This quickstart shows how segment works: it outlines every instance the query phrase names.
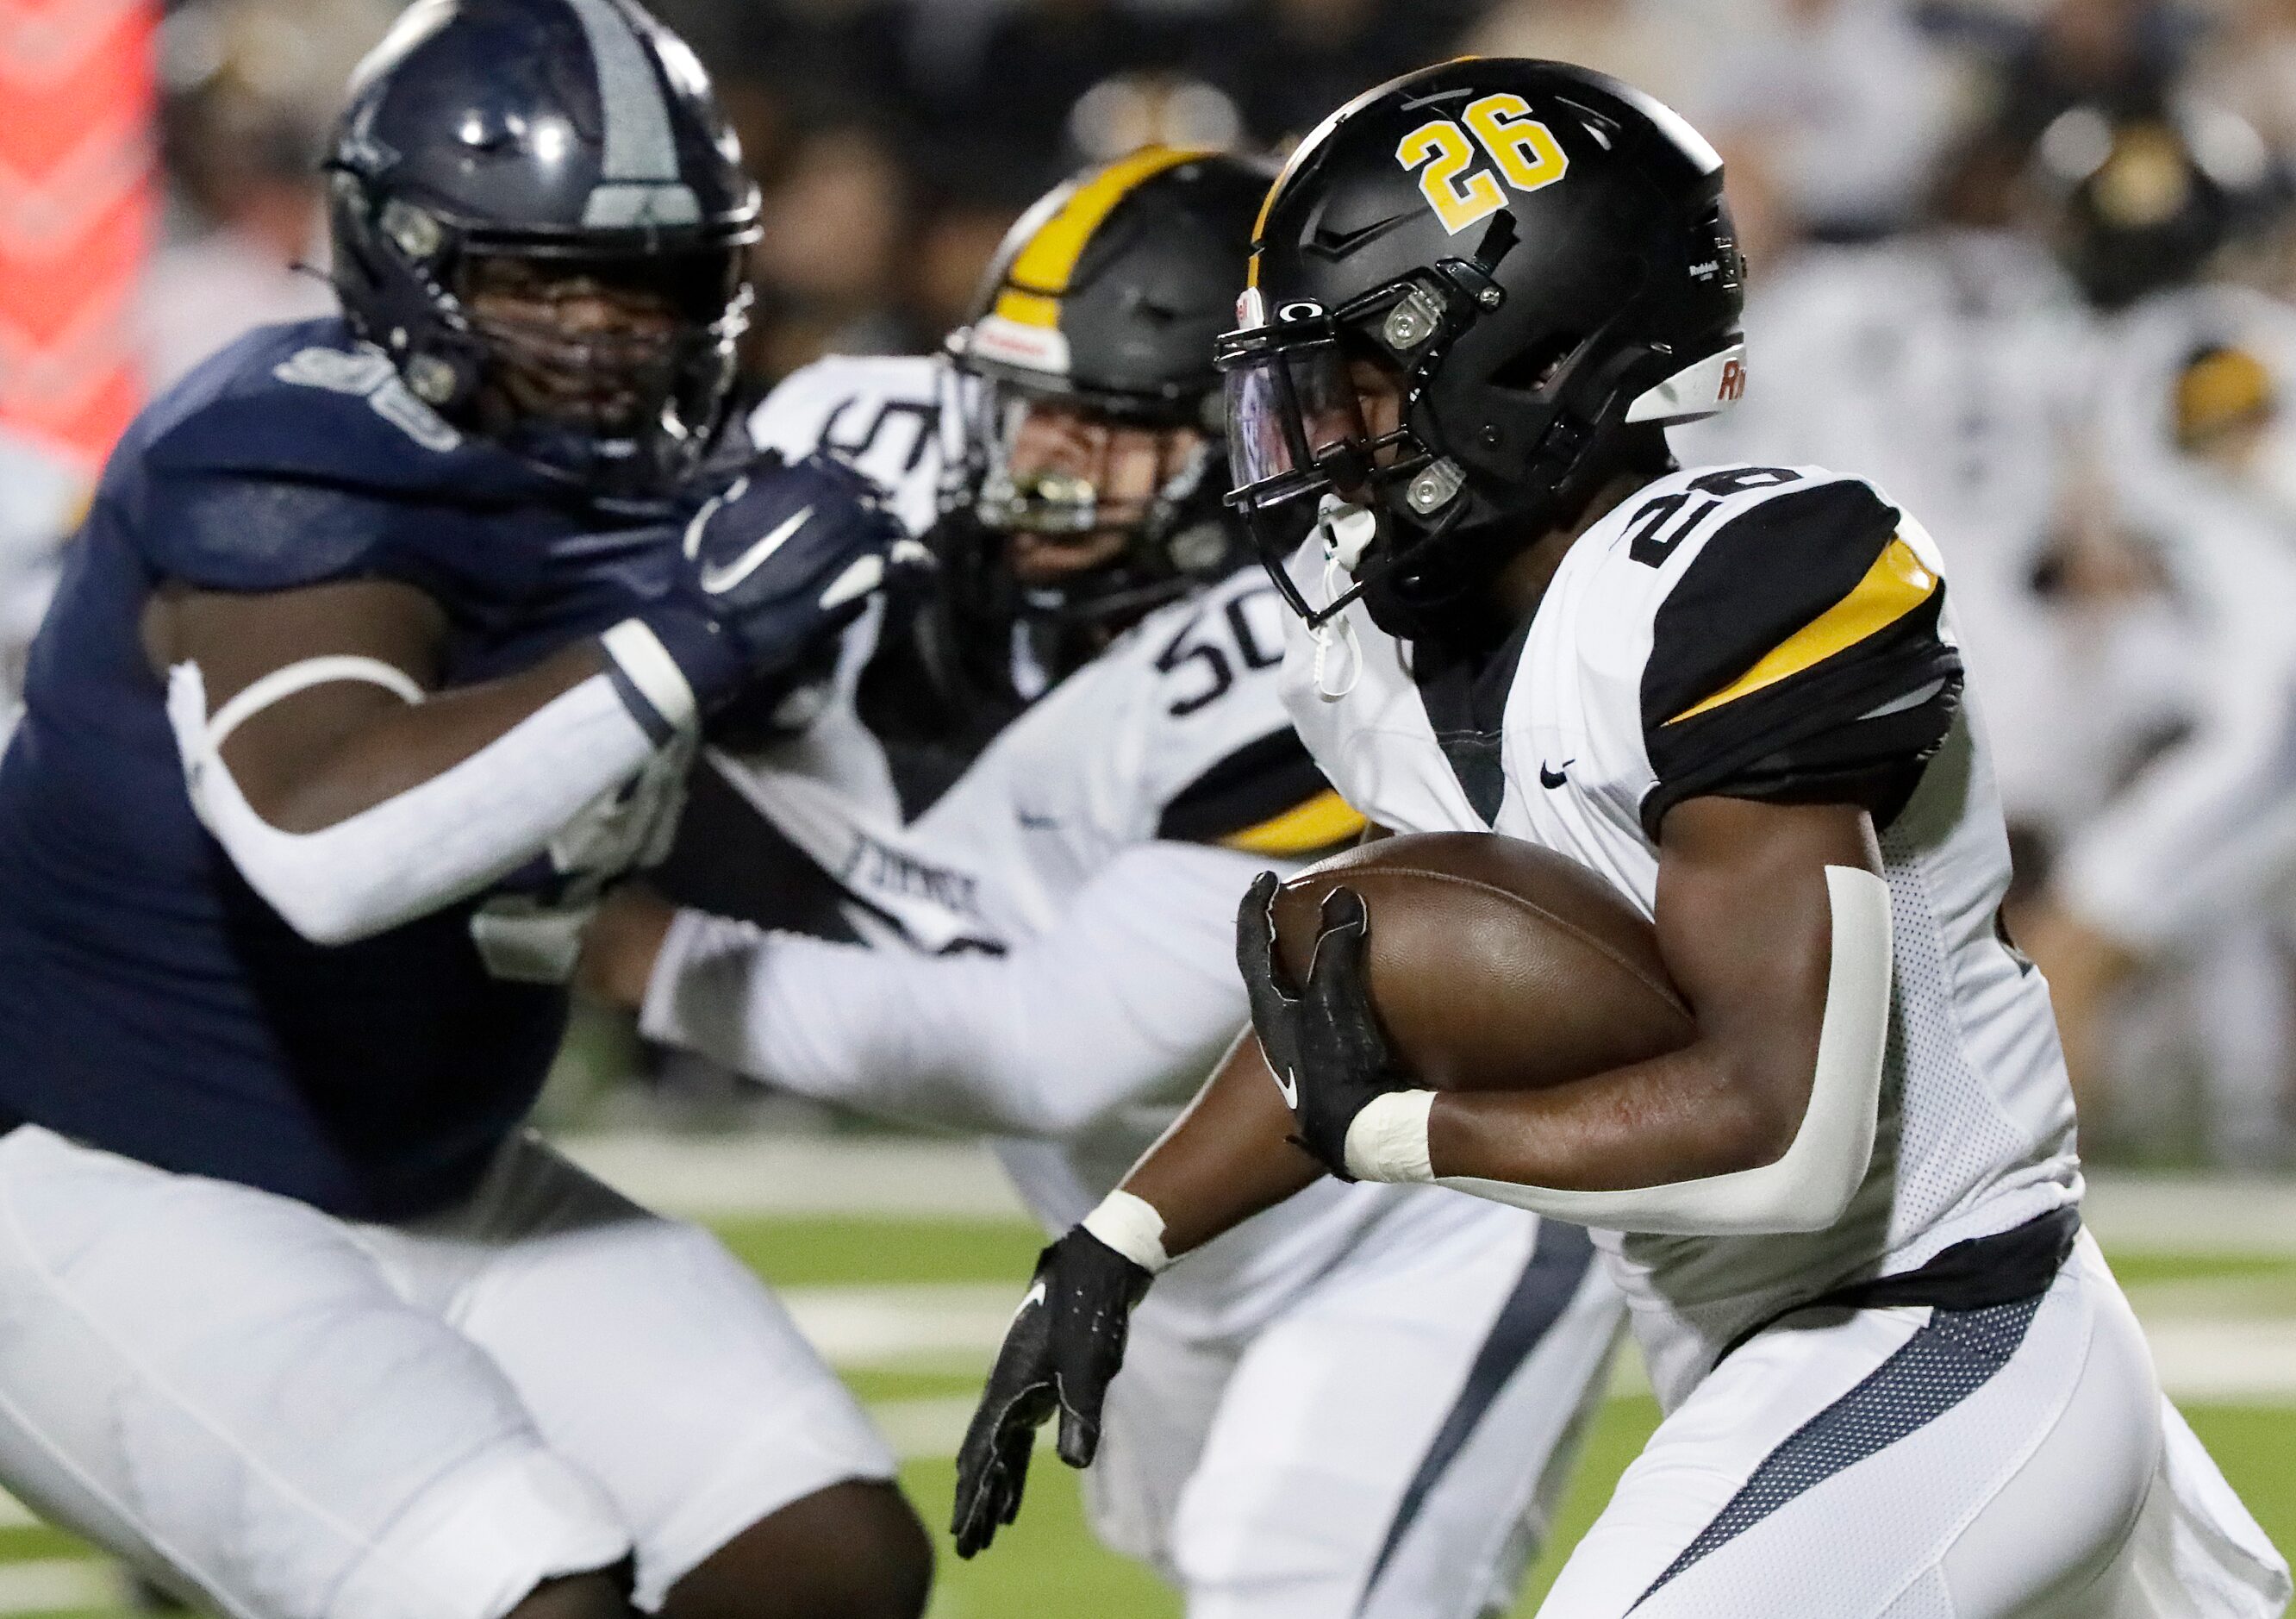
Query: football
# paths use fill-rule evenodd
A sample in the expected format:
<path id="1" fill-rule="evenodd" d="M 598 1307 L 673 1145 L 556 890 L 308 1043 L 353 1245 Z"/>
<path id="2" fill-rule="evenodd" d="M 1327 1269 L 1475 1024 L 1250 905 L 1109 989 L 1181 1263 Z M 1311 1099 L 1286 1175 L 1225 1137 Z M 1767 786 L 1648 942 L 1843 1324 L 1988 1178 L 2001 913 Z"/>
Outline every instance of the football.
<path id="1" fill-rule="evenodd" d="M 1350 850 L 1297 875 L 1279 890 L 1273 908 L 1278 955 L 1296 984 L 1305 984 L 1324 896 L 1342 883 L 1361 894 L 1368 916 L 1366 962 L 1370 995 L 1395 1057 L 1420 1085 L 1437 1090 L 1537 1089 L 1679 1049 L 1694 1034 L 1694 1020 L 1664 969 L 1652 925 L 1611 884 L 1576 860 L 1526 842 L 1491 834 L 1446 833 L 1393 836 Z"/>

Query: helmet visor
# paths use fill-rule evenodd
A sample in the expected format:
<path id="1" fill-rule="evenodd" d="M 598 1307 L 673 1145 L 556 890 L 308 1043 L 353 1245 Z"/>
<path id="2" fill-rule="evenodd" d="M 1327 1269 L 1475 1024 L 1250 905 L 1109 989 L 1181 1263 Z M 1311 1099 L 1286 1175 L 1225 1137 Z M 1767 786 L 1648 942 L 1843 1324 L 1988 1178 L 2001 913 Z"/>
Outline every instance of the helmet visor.
<path id="1" fill-rule="evenodd" d="M 1374 448 L 1341 345 L 1328 324 L 1318 322 L 1305 331 L 1288 332 L 1281 325 L 1235 333 L 1222 340 L 1219 361 L 1225 376 L 1226 416 L 1234 489 L 1230 504 L 1260 510 L 1332 487 L 1336 476 L 1358 475 L 1370 466 Z"/>

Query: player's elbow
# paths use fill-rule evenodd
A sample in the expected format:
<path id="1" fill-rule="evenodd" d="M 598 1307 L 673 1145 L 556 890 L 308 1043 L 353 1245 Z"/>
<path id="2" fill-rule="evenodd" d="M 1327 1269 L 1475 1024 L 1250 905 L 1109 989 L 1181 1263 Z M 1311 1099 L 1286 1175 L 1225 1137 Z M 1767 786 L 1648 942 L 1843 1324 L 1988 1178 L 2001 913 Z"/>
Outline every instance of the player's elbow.
<path id="1" fill-rule="evenodd" d="M 1712 1173 L 1751 1173 L 1773 1167 L 1790 1154 L 1807 1118 L 1815 1071 L 1808 1059 L 1796 1063 L 1767 1055 L 1726 1066 L 1722 1100 L 1710 1114 L 1711 1149 L 1717 1159 Z"/>
<path id="2" fill-rule="evenodd" d="M 252 835 L 241 833 L 218 839 L 244 881 L 299 938 L 315 946 L 334 948 L 357 943 L 410 919 L 399 886 L 383 864 L 360 859 L 357 848 L 343 846 L 340 838 L 306 838 L 283 834 Z"/>
<path id="3" fill-rule="evenodd" d="M 296 934 L 307 942 L 321 948 L 336 948 L 357 943 L 388 930 L 397 920 L 357 893 L 323 883 L 305 882 L 290 883 L 271 883 L 254 884 L 264 899 Z"/>

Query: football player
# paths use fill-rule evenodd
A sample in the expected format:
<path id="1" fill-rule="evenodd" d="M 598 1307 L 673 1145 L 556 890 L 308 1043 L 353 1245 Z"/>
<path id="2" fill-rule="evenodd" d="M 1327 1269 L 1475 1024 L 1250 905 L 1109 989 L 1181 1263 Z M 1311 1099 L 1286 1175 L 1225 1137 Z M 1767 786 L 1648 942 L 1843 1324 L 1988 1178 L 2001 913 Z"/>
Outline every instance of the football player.
<path id="1" fill-rule="evenodd" d="M 1262 212 L 1241 329 L 1223 341 L 1238 505 L 1259 516 L 1316 502 L 1321 533 L 1276 573 L 1299 617 L 1283 680 L 1302 738 L 1346 799 L 1383 829 L 1498 832 L 1571 854 L 1645 909 L 1698 1030 L 1679 1053 L 1534 1093 L 1432 1094 L 1388 1054 L 1362 984 L 1363 904 L 1343 890 L 1326 907 L 1310 981 L 1293 982 L 1273 958 L 1267 875 L 1244 898 L 1237 942 L 1257 1032 L 1085 1228 L 1122 1245 L 1125 1265 L 1063 1238 L 1021 1305 L 960 1464 L 960 1519 L 989 1525 L 1016 1511 L 1033 1424 L 1088 1425 L 1121 1358 L 1127 1311 L 1165 1264 L 1328 1173 L 1341 1179 L 1443 1186 L 1588 1225 L 1621 1286 L 1667 1417 L 1563 1571 L 1543 1611 L 1556 1615 L 2274 1615 L 2288 1598 L 2287 1570 L 2159 1393 L 2143 1335 L 2081 1224 L 2072 1110 L 2042 982 L 1994 925 L 2009 866 L 1980 729 L 1967 707 L 1934 543 L 1869 484 L 1813 467 L 1670 467 L 1663 424 L 1716 409 L 1741 387 L 1740 272 L 1713 150 L 1672 111 L 1615 80 L 1554 63 L 1472 59 L 1408 75 L 1351 102 L 1299 147 Z"/>
<path id="2" fill-rule="evenodd" d="M 1219 500 L 1226 489 L 1213 340 L 1229 325 L 1267 170 L 1237 159 L 1152 148 L 1060 187 L 1013 231 L 952 361 L 829 360 L 784 383 L 757 419 L 764 439 L 790 451 L 833 443 L 888 480 L 944 560 L 941 594 L 914 632 L 886 641 L 854 684 L 857 708 L 825 715 L 802 740 L 720 764 L 770 826 L 720 834 L 718 859 L 780 870 L 776 836 L 809 855 L 816 885 L 839 879 L 850 943 L 800 935 L 791 922 L 798 883 L 756 914 L 779 931 L 627 901 L 602 916 L 592 964 L 644 1013 L 644 1029 L 803 1095 L 990 1137 L 1031 1208 L 1055 1231 L 1084 1217 L 1201 1083 L 1248 1019 L 1231 943 L 1234 894 L 1271 860 L 1287 870 L 1361 830 L 1300 748 L 1277 693 L 1283 609 Z M 1492 1204 L 1333 1180 L 1210 1245 L 1130 1319 L 1130 1375 L 1065 1451 L 1084 1463 L 1093 1524 L 1109 1545 L 1147 1560 L 1184 1591 L 1193 1619 L 1466 1616 L 1510 1603 L 1607 1365 L 1620 1315 L 1582 1231 Z M 1117 1250 L 1089 1231 L 1065 1239 L 1062 1263 L 1129 1274 Z M 966 1524 L 961 1554 L 988 1538 Z"/>
<path id="3" fill-rule="evenodd" d="M 625 0 L 422 0 L 360 69 L 330 160 L 334 275 L 343 316 L 254 332 L 147 408 L 114 453 L 31 661 L 28 714 L 0 764 L 0 1100 L 1 1480 L 201 1608 L 270 1619 L 610 1619 L 632 1614 L 906 1619 L 922 1610 L 931 1558 L 882 1442 L 766 1291 L 706 1234 L 636 1208 L 520 1130 L 562 1031 L 575 925 L 606 879 L 658 852 L 700 725 L 730 702 L 771 709 L 882 584 L 904 542 L 849 470 L 740 455 L 722 469 L 703 462 L 723 415 L 755 196 L 690 51 Z"/>

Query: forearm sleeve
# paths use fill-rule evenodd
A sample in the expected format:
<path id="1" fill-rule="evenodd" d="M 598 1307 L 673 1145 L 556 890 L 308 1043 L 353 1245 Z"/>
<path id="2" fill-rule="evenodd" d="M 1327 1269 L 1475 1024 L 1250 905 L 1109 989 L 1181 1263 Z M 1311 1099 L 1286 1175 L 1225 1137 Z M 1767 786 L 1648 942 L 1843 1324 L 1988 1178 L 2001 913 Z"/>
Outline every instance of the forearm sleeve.
<path id="1" fill-rule="evenodd" d="M 478 752 L 422 784 L 320 831 L 299 834 L 274 828 L 250 806 L 219 753 L 220 744 L 240 717 L 230 706 L 211 718 L 197 664 L 179 664 L 171 671 L 168 705 L 193 809 L 251 887 L 300 935 L 318 945 L 340 945 L 384 932 L 477 892 L 543 851 L 567 824 L 594 801 L 618 791 L 652 760 L 673 727 L 692 721 L 691 694 L 651 637 L 633 625 L 634 634 L 607 635 L 610 668 L 558 695 Z"/>
<path id="2" fill-rule="evenodd" d="M 1233 908 L 1264 859 L 1214 849 L 1158 842 L 1126 852 L 1087 884 L 1053 930 L 1004 955 L 927 956 L 770 932 L 691 911 L 680 913 L 656 962 L 641 1023 L 644 1032 L 784 1089 L 881 1115 L 974 1132 L 1059 1138 L 1131 1102 L 1183 1097 L 1210 1069 L 1248 1016 L 1233 960 Z"/>
<path id="3" fill-rule="evenodd" d="M 1874 1146 L 1891 993 L 1892 949 L 1888 887 L 1869 871 L 1827 867 L 1833 941 L 1826 1000 L 1809 1097 L 1795 1138 L 1781 1158 L 1759 1168 L 1650 1187 L 1595 1191 L 1549 1188 L 1467 1177 L 1434 1177 L 1427 1151 L 1427 1119 L 1435 1093 L 1406 1090 L 1376 1098 L 1357 1115 L 1346 1140 L 1349 1169 L 1366 1180 L 1428 1180 L 1583 1226 L 1656 1234 L 1715 1236 L 1824 1229 L 1839 1219 L 1866 1175 Z"/>

